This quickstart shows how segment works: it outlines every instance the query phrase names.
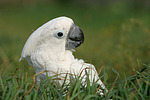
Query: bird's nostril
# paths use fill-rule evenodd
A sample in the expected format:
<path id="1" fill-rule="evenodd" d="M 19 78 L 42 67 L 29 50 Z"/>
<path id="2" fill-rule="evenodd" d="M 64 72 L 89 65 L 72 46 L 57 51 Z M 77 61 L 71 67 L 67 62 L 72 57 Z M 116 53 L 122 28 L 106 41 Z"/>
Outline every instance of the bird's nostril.
<path id="1" fill-rule="evenodd" d="M 78 39 L 79 40 L 81 40 L 80 36 Z"/>
<path id="2" fill-rule="evenodd" d="M 80 40 L 80 37 L 75 37 L 76 42 L 77 41 Z"/>
<path id="3" fill-rule="evenodd" d="M 75 41 L 81 41 L 81 38 L 80 37 L 76 37 L 74 38 L 69 38 L 70 40 Z"/>

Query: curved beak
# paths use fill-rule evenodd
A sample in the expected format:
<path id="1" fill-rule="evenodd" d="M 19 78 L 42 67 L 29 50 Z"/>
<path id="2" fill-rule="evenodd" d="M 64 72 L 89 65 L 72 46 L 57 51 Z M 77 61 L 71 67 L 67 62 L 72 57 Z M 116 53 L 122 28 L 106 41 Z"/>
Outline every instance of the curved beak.
<path id="1" fill-rule="evenodd" d="M 72 49 L 76 48 L 81 45 L 84 41 L 84 35 L 82 31 L 79 27 L 74 24 L 71 26 L 71 27 L 67 37 L 66 44 L 66 49 Z"/>

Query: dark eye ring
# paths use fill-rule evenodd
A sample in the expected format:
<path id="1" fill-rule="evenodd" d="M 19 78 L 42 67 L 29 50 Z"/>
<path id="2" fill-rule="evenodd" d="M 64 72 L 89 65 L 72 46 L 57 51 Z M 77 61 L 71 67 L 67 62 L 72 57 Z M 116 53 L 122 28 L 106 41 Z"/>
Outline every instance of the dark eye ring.
<path id="1" fill-rule="evenodd" d="M 62 32 L 58 32 L 57 35 L 58 37 L 62 37 L 63 35 L 63 33 Z"/>

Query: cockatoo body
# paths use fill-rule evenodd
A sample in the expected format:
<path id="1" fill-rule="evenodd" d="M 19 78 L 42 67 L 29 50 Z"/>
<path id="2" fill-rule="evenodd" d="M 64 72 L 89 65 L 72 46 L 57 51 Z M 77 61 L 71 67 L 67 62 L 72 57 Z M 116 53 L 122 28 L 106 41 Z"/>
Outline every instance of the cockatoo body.
<path id="1" fill-rule="evenodd" d="M 83 77 L 83 85 L 85 80 L 86 82 L 86 72 L 88 73 L 89 77 L 90 83 L 97 82 L 101 87 L 101 89 L 106 89 L 107 92 L 107 90 L 101 80 L 99 79 L 98 74 L 94 66 L 90 64 L 85 63 L 83 60 L 79 60 L 74 57 L 72 53 L 74 49 L 82 44 L 84 40 L 84 36 L 83 33 L 79 27 L 75 25 L 72 19 L 67 17 L 58 17 L 48 22 L 40 27 L 35 31 L 30 36 L 25 44 L 24 48 L 23 48 L 20 60 L 24 57 L 28 63 L 33 67 L 36 73 L 39 73 L 46 70 L 48 71 L 47 73 L 49 77 L 59 74 L 60 75 L 56 75 L 62 80 L 58 80 L 58 82 L 61 86 L 63 84 L 63 80 L 65 76 L 64 73 L 68 73 L 74 75 Z M 37 76 L 37 81 L 40 82 L 43 80 L 47 78 L 46 73 L 42 73 Z M 103 95 L 102 90 L 101 93 Z"/>

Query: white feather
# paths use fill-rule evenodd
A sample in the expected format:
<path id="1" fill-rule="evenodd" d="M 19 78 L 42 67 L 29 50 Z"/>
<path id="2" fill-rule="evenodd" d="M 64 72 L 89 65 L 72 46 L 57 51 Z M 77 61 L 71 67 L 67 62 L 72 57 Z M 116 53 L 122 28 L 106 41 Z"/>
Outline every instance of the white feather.
<path id="1" fill-rule="evenodd" d="M 98 80 L 97 82 L 102 88 L 107 90 L 101 80 L 99 79 L 98 74 L 94 66 L 90 64 L 84 63 L 84 61 L 82 60 L 75 59 L 73 55 L 72 54 L 72 50 L 66 50 L 65 48 L 66 38 L 68 34 L 69 30 L 71 26 L 74 22 L 70 18 L 66 17 L 58 17 L 60 18 L 56 18 L 48 22 L 42 26 L 32 33 L 25 44 L 24 48 L 23 48 L 20 60 L 23 58 L 25 58 L 31 66 L 33 66 L 34 69 L 36 73 L 42 72 L 43 71 L 48 70 L 48 76 L 52 76 L 56 74 L 63 73 L 69 73 L 73 74 L 78 75 L 82 72 L 81 71 L 87 68 L 89 68 L 87 72 L 88 72 L 90 81 L 91 83 L 94 81 Z M 65 34 L 63 38 L 61 39 L 56 38 L 54 34 L 58 31 L 63 31 Z M 37 79 L 38 79 L 39 82 L 44 79 L 46 78 L 46 73 L 45 73 L 38 75 Z M 85 71 L 83 71 L 81 76 L 83 76 L 85 75 Z M 62 84 L 63 82 L 64 81 L 60 80 L 59 83 Z M 61 78 L 64 77 L 63 75 L 59 77 Z"/>

